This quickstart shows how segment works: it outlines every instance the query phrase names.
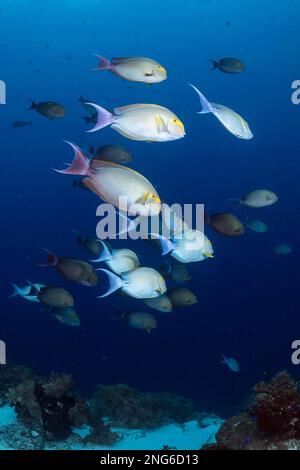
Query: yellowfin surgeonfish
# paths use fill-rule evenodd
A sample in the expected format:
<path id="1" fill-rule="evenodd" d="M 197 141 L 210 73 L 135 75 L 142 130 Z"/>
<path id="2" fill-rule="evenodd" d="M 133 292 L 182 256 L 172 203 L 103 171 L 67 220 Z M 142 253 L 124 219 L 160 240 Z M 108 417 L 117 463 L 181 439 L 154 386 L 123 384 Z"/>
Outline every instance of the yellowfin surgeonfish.
<path id="1" fill-rule="evenodd" d="M 112 162 L 98 161 L 96 167 L 90 164 L 89 160 L 79 148 L 75 144 L 68 142 L 74 150 L 75 154 L 74 160 L 69 167 L 63 170 L 54 170 L 60 173 L 82 176 L 87 176 L 83 180 L 86 187 L 99 196 L 102 200 L 112 204 L 120 210 L 127 212 L 131 215 L 138 215 L 147 216 L 159 214 L 161 207 L 161 202 L 156 190 L 152 184 L 142 175 L 135 171 L 127 167 Z"/>
<path id="2" fill-rule="evenodd" d="M 143 312 L 132 312 L 126 314 L 122 317 L 130 327 L 147 331 L 149 333 L 154 329 L 157 327 L 157 322 L 153 315 L 149 313 Z"/>
<path id="3" fill-rule="evenodd" d="M 124 273 L 120 276 L 117 275 L 105 269 L 98 269 L 98 271 L 102 271 L 106 273 L 108 277 L 110 285 L 108 291 L 103 295 L 98 298 L 102 298 L 107 296 L 120 289 L 126 294 L 134 298 L 143 299 L 158 297 L 166 292 L 167 288 L 164 279 L 159 272 L 152 268 L 144 267 L 140 267 L 128 273 Z"/>
<path id="4" fill-rule="evenodd" d="M 163 255 L 170 253 L 171 256 L 181 263 L 186 263 L 202 261 L 208 258 L 213 258 L 213 249 L 210 241 L 205 234 L 197 230 L 191 229 L 186 229 L 178 238 L 168 239 L 156 234 L 151 234 L 154 238 L 157 237 L 161 243 L 163 251 Z"/>
<path id="5" fill-rule="evenodd" d="M 103 251 L 97 259 L 91 260 L 94 262 L 105 262 L 108 267 L 116 274 L 120 274 L 134 270 L 140 266 L 139 260 L 136 254 L 132 250 L 126 249 L 114 249 L 110 251 L 106 245 L 103 241 L 99 240 L 99 241 L 103 246 Z"/>
<path id="6" fill-rule="evenodd" d="M 143 57 L 136 57 L 114 58 L 111 61 L 101 56 L 96 54 L 96 56 L 99 60 L 99 66 L 92 70 L 108 70 L 114 74 L 126 80 L 134 82 L 141 82 L 149 84 L 158 83 L 167 79 L 167 73 L 165 68 L 156 61 L 152 59 Z"/>
<path id="7" fill-rule="evenodd" d="M 222 124 L 227 130 L 238 138 L 246 140 L 249 140 L 253 138 L 253 134 L 248 124 L 241 116 L 231 109 L 225 106 L 218 104 L 214 103 L 210 103 L 205 97 L 195 86 L 190 84 L 191 87 L 195 90 L 198 95 L 200 99 L 203 110 L 198 113 L 203 114 L 212 113 Z"/>
<path id="8" fill-rule="evenodd" d="M 237 202 L 237 207 L 241 206 L 245 206 L 251 208 L 261 208 L 268 207 L 274 204 L 278 201 L 279 197 L 273 192 L 265 189 L 261 189 L 259 190 L 255 190 L 250 192 L 244 196 L 240 199 L 229 199 L 229 201 Z"/>
<path id="9" fill-rule="evenodd" d="M 164 107 L 153 104 L 133 104 L 121 107 L 115 108 L 112 113 L 98 105 L 93 103 L 86 103 L 94 108 L 97 112 L 97 122 L 95 127 L 87 132 L 93 132 L 104 128 L 110 126 L 115 130 L 125 137 L 132 140 L 154 142 L 164 142 L 176 140 L 183 138 L 185 134 L 184 126 L 180 119 L 171 111 Z"/>

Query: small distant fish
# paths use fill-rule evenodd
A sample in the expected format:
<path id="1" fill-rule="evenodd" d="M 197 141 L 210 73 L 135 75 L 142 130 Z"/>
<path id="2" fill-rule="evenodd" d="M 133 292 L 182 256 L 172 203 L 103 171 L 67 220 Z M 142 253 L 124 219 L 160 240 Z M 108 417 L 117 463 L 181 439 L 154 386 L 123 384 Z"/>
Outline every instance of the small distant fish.
<path id="1" fill-rule="evenodd" d="M 222 354 L 223 359 L 222 360 L 221 362 L 228 366 L 229 369 L 234 372 L 237 373 L 240 371 L 240 366 L 236 359 L 232 358 L 227 358 Z"/>
<path id="2" fill-rule="evenodd" d="M 22 128 L 28 126 L 32 124 L 32 121 L 17 121 L 13 122 L 11 126 L 14 128 Z"/>
<path id="3" fill-rule="evenodd" d="M 169 262 L 165 262 L 164 264 L 160 266 L 159 270 L 163 276 L 163 277 L 167 278 L 171 278 L 173 280 L 178 283 L 183 283 L 190 280 L 192 278 L 191 277 L 185 264 L 172 264 L 172 266 Z"/>
<path id="4" fill-rule="evenodd" d="M 51 308 L 50 312 L 54 315 L 57 320 L 63 324 L 70 326 L 74 326 L 75 327 L 80 326 L 80 317 L 78 313 L 71 307 L 56 308 Z"/>
<path id="5" fill-rule="evenodd" d="M 84 246 L 91 255 L 97 258 L 98 258 L 103 251 L 103 246 L 99 240 L 95 238 L 85 238 L 80 235 L 77 231 L 72 229 L 71 231 L 76 234 L 77 238 L 77 243 L 82 246 Z"/>
<path id="6" fill-rule="evenodd" d="M 34 110 L 36 111 L 43 116 L 44 116 L 50 119 L 62 118 L 65 117 L 66 113 L 66 109 L 61 104 L 54 102 L 50 101 L 35 103 L 32 99 L 31 101 L 31 106 L 27 109 L 30 110 Z"/>
<path id="7" fill-rule="evenodd" d="M 195 86 L 190 84 L 191 87 L 195 90 L 199 97 L 202 106 L 202 110 L 197 114 L 203 114 L 212 113 L 231 134 L 238 138 L 246 140 L 250 140 L 253 138 L 253 134 L 248 124 L 241 116 L 231 109 L 225 106 L 218 104 L 214 103 L 210 103 L 206 98 Z"/>
<path id="8" fill-rule="evenodd" d="M 74 58 L 73 57 L 72 54 L 67 54 L 64 56 L 65 60 L 70 61 Z"/>
<path id="9" fill-rule="evenodd" d="M 153 315 L 149 313 L 141 312 L 131 312 L 133 313 L 128 313 L 123 316 L 123 318 L 130 327 L 147 331 L 149 333 L 154 329 L 157 327 L 157 322 Z"/>
<path id="10" fill-rule="evenodd" d="M 263 233 L 268 231 L 268 226 L 263 222 L 259 220 L 254 220 L 247 222 L 246 226 L 252 230 L 259 233 Z"/>
<path id="11" fill-rule="evenodd" d="M 117 163 L 128 163 L 132 161 L 132 157 L 129 151 L 127 151 L 124 147 L 117 145 L 104 145 L 99 147 L 95 150 L 90 146 L 90 153 L 93 154 L 92 164 L 94 160 L 110 161 Z"/>
<path id="12" fill-rule="evenodd" d="M 176 288 L 171 290 L 167 292 L 167 294 L 171 301 L 174 308 L 177 308 L 190 306 L 194 305 L 198 303 L 198 300 L 196 296 L 191 290 L 184 288 Z"/>
<path id="13" fill-rule="evenodd" d="M 96 56 L 99 60 L 99 66 L 92 70 L 108 70 L 118 76 L 126 80 L 134 82 L 153 83 L 158 83 L 167 79 L 167 73 L 165 68 L 153 59 L 141 57 L 113 58 L 111 61 L 103 57 L 96 54 Z"/>
<path id="14" fill-rule="evenodd" d="M 247 194 L 240 199 L 229 199 L 229 201 L 237 202 L 237 207 L 244 206 L 251 208 L 262 208 L 270 206 L 276 203 L 279 199 L 277 195 L 273 192 L 265 189 L 255 190 Z"/>
<path id="15" fill-rule="evenodd" d="M 217 69 L 225 73 L 230 74 L 236 74 L 244 72 L 246 70 L 246 66 L 240 59 L 232 58 L 224 58 L 218 61 L 214 60 L 212 60 L 213 66 L 212 70 L 216 70 Z"/>
<path id="16" fill-rule="evenodd" d="M 205 223 L 215 231 L 220 234 L 230 237 L 236 237 L 244 234 L 244 227 L 241 221 L 235 216 L 232 214 L 221 213 L 217 214 L 205 215 Z"/>
<path id="17" fill-rule="evenodd" d="M 64 289 L 59 287 L 36 287 L 36 285 L 32 284 L 35 291 L 37 297 L 45 306 L 53 308 L 73 307 L 74 303 L 74 299 L 70 293 Z"/>
<path id="18" fill-rule="evenodd" d="M 286 255 L 291 254 L 293 250 L 292 250 L 291 246 L 290 246 L 286 244 L 279 244 L 274 248 L 274 252 L 278 255 Z"/>
<path id="19" fill-rule="evenodd" d="M 166 313 L 166 312 L 170 312 L 173 310 L 173 306 L 171 301 L 169 297 L 165 294 L 153 299 L 145 299 L 144 302 L 147 306 L 155 310 Z"/>

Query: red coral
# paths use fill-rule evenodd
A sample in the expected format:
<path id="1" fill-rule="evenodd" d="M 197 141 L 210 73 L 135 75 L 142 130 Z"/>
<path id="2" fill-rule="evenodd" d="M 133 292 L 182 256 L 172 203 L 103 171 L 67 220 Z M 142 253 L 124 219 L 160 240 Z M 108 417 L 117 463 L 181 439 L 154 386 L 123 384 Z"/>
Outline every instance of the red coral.
<path id="1" fill-rule="evenodd" d="M 269 383 L 263 382 L 259 383 L 255 386 L 254 391 L 256 395 L 255 402 L 250 411 L 256 416 L 257 429 L 266 436 L 272 436 L 276 439 L 300 438 L 300 395 L 295 381 L 285 372 L 281 372 Z"/>

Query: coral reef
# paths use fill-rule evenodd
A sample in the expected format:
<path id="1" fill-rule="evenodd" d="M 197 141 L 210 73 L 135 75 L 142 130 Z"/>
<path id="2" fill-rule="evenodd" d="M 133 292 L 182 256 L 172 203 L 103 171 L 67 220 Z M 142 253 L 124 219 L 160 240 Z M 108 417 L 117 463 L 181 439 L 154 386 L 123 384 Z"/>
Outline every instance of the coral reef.
<path id="1" fill-rule="evenodd" d="M 72 376 L 65 374 L 52 374 L 49 378 L 36 376 L 30 370 L 11 366 L 5 366 L 5 371 L 1 373 L 0 379 L 1 393 L 5 398 L 5 402 L 14 406 L 20 423 L 26 429 L 31 437 L 40 437 L 33 440 L 34 444 L 49 441 L 66 440 L 72 433 L 73 428 L 86 424 L 90 426 L 91 430 L 88 440 L 92 442 L 110 445 L 118 440 L 118 435 L 110 431 L 109 427 L 100 420 L 94 419 L 90 411 L 88 403 L 74 391 Z M 23 372 L 20 379 L 19 372 Z"/>
<path id="2" fill-rule="evenodd" d="M 161 426 L 167 422 L 183 423 L 196 418 L 197 413 L 195 411 L 191 401 L 175 394 L 169 393 L 142 393 L 124 384 L 117 384 L 119 385 L 107 386 L 99 385 L 90 402 L 92 413 L 99 418 L 108 417 L 111 423 L 115 426 L 130 428 L 149 429 Z"/>
<path id="3" fill-rule="evenodd" d="M 285 372 L 280 372 L 269 382 L 261 382 L 254 386 L 252 401 L 247 411 L 236 416 L 229 418 L 223 425 L 216 436 L 217 444 L 212 446 L 207 446 L 205 450 L 260 450 L 267 449 L 273 450 L 278 449 L 282 450 L 295 449 L 300 449 L 300 394 L 296 382 Z"/>

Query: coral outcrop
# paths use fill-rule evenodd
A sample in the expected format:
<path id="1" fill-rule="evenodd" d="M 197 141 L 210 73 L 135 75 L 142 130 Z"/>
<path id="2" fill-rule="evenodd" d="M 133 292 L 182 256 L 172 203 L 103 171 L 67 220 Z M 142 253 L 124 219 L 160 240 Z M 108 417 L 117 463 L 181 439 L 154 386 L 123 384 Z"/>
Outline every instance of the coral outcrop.
<path id="1" fill-rule="evenodd" d="M 300 449 L 300 394 L 297 383 L 285 372 L 281 372 L 269 382 L 261 382 L 254 386 L 252 401 L 248 410 L 227 420 L 216 435 L 217 444 L 213 446 L 207 446 L 206 450 L 261 450 L 265 449 L 276 450 Z"/>
<path id="2" fill-rule="evenodd" d="M 117 384 L 119 385 L 107 386 L 99 385 L 90 402 L 92 413 L 99 418 L 107 417 L 112 425 L 119 427 L 146 429 L 156 428 L 171 421 L 178 423 L 182 423 L 196 418 L 197 414 L 191 401 L 175 394 L 169 393 L 142 393 L 124 384 Z"/>

